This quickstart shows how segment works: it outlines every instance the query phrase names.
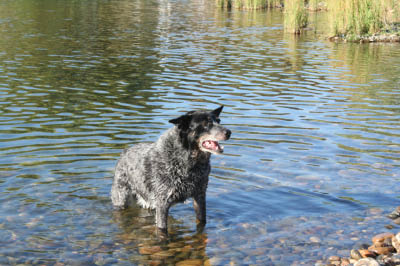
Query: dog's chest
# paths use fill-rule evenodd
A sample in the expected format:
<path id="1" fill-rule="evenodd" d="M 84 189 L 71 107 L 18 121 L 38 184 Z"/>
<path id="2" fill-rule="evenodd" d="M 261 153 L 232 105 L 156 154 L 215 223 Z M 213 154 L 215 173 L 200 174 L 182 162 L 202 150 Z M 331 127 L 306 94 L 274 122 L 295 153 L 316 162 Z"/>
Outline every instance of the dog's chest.
<path id="1" fill-rule="evenodd" d="M 183 201 L 190 197 L 192 197 L 200 193 L 204 192 L 207 188 L 209 172 L 210 172 L 210 165 L 208 164 L 194 167 L 185 171 L 180 172 L 183 175 L 177 175 L 174 177 L 174 181 L 171 188 L 171 195 L 174 201 Z"/>

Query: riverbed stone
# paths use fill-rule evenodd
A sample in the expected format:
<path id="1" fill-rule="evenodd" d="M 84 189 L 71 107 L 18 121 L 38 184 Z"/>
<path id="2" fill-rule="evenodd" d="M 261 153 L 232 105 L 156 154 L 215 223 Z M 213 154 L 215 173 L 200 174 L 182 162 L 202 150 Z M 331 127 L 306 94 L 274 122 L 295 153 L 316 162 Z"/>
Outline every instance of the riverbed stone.
<path id="1" fill-rule="evenodd" d="M 188 259 L 186 260 L 181 261 L 177 263 L 176 262 L 176 266 L 198 266 L 203 265 L 203 261 L 200 259 Z"/>
<path id="2" fill-rule="evenodd" d="M 397 253 L 400 253 L 400 232 L 398 233 L 394 236 L 392 238 L 392 245 L 397 251 Z"/>
<path id="3" fill-rule="evenodd" d="M 385 232 L 387 233 L 382 233 L 374 236 L 372 239 L 372 243 L 375 244 L 381 243 L 385 242 L 386 239 L 391 239 L 394 235 L 393 233 Z"/>
<path id="4" fill-rule="evenodd" d="M 391 253 L 396 251 L 395 250 L 392 245 L 388 246 L 380 246 L 372 245 L 367 249 L 377 254 L 382 255 L 386 255 Z"/>
<path id="5" fill-rule="evenodd" d="M 375 259 L 371 258 L 364 258 L 360 260 L 355 263 L 354 266 L 380 266 L 380 265 Z"/>
<path id="6" fill-rule="evenodd" d="M 353 259 L 358 260 L 362 258 L 362 256 L 358 250 L 354 249 L 352 249 L 350 253 L 350 257 Z"/>
<path id="7" fill-rule="evenodd" d="M 372 258 L 376 257 L 376 253 L 373 252 L 367 249 L 362 249 L 360 250 L 359 251 L 359 252 L 363 258 L 365 258 L 372 257 Z"/>
<path id="8" fill-rule="evenodd" d="M 143 255 L 148 255 L 153 254 L 157 252 L 161 251 L 161 247 L 159 246 L 143 246 L 139 248 L 139 253 Z"/>
<path id="9" fill-rule="evenodd" d="M 393 222 L 398 225 L 400 225 L 400 217 L 399 217 L 395 219 L 394 218 Z"/>

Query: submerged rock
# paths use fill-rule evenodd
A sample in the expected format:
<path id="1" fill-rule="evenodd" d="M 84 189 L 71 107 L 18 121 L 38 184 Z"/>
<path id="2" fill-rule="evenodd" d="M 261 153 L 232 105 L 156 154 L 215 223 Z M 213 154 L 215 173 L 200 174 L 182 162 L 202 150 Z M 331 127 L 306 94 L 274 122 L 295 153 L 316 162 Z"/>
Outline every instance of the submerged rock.
<path id="1" fill-rule="evenodd" d="M 375 259 L 371 258 L 364 258 L 362 259 L 357 261 L 354 265 L 355 266 L 380 266 L 380 265 Z"/>

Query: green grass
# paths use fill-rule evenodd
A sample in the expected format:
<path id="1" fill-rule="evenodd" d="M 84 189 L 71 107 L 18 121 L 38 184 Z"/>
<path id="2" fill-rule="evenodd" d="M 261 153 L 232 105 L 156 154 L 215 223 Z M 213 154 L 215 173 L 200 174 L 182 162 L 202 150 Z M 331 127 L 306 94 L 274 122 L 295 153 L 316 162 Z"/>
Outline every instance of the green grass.
<path id="1" fill-rule="evenodd" d="M 265 9 L 269 7 L 281 7 L 283 4 L 283 0 L 216 0 L 217 6 L 223 8 L 227 8 L 244 9 L 248 10 Z"/>
<path id="2" fill-rule="evenodd" d="M 288 32 L 296 34 L 300 34 L 305 27 L 307 26 L 308 22 L 308 13 L 305 8 L 305 1 L 303 0 L 285 0 L 284 3 L 284 27 L 286 32 Z"/>
<path id="3" fill-rule="evenodd" d="M 378 33 L 386 28 L 390 28 L 399 18 L 399 0 L 341 0 L 339 5 L 337 0 L 328 0 L 328 9 L 330 14 L 331 32 L 334 36 L 343 36 L 351 39 L 360 36 L 370 35 Z"/>

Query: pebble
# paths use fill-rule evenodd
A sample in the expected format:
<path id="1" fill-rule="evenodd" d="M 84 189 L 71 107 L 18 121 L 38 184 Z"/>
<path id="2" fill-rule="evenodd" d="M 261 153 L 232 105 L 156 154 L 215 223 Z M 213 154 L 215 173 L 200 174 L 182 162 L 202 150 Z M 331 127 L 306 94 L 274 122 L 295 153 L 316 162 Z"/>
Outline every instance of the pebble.
<path id="1" fill-rule="evenodd" d="M 392 239 L 392 246 L 396 249 L 399 254 L 400 252 L 400 232 L 396 234 Z"/>
<path id="2" fill-rule="evenodd" d="M 363 258 L 372 257 L 376 257 L 376 254 L 375 253 L 371 251 L 366 249 L 361 249 L 363 250 L 359 250 L 359 252 Z"/>
<path id="3" fill-rule="evenodd" d="M 354 249 L 352 249 L 350 253 L 351 258 L 357 260 L 361 259 L 362 257 L 362 256 L 358 250 Z"/>
<path id="4" fill-rule="evenodd" d="M 313 243 L 320 243 L 321 241 L 321 239 L 315 236 L 311 236 L 313 237 L 310 237 L 310 241 Z"/>
<path id="5" fill-rule="evenodd" d="M 199 259 L 186 259 L 188 260 L 184 260 L 179 262 L 174 265 L 178 266 L 194 266 L 203 265 L 203 261 Z"/>
<path id="6" fill-rule="evenodd" d="M 362 259 L 357 261 L 354 265 L 355 266 L 380 266 L 378 262 L 375 259 L 371 258 L 364 258 Z"/>
<path id="7" fill-rule="evenodd" d="M 389 254 L 396 251 L 395 250 L 392 245 L 388 246 L 378 246 L 372 245 L 367 249 L 377 254 L 381 255 L 385 255 Z"/>
<path id="8" fill-rule="evenodd" d="M 386 232 L 388 233 L 383 233 L 376 235 L 372 238 L 372 243 L 374 244 L 383 243 L 386 239 L 390 239 L 395 235 L 392 233 Z"/>
<path id="9" fill-rule="evenodd" d="M 159 246 L 154 246 L 148 247 L 144 246 L 139 248 L 139 253 L 143 255 L 148 255 L 153 254 L 157 252 L 161 251 L 161 247 Z"/>

